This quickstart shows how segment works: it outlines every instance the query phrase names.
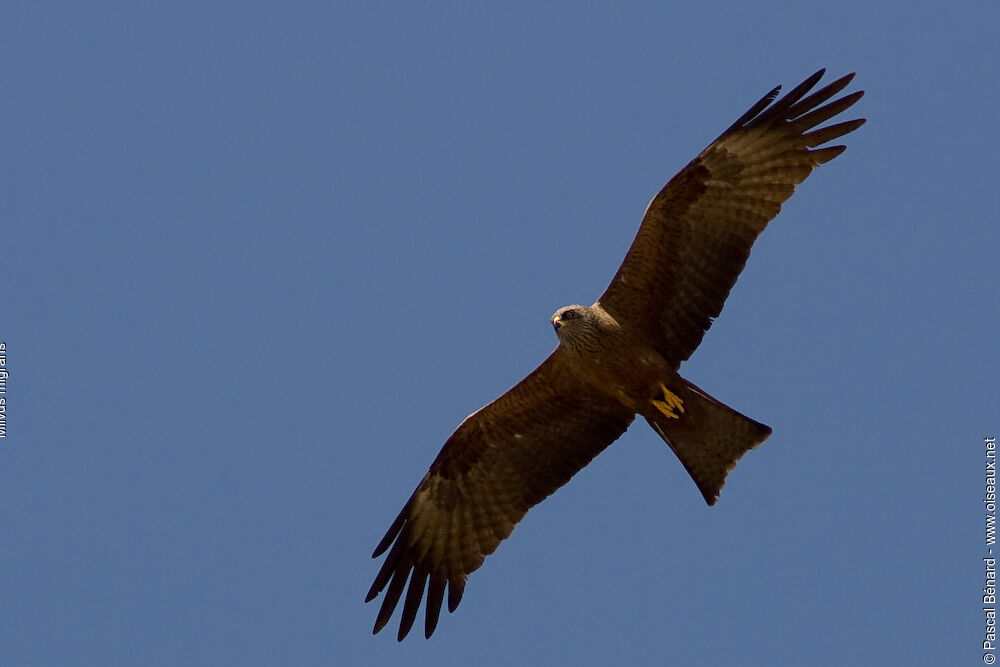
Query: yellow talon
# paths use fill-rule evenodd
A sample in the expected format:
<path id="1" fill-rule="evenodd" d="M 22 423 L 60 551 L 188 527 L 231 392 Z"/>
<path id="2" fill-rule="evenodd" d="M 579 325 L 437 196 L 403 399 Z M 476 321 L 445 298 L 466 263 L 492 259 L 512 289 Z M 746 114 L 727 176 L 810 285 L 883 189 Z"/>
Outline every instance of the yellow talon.
<path id="1" fill-rule="evenodd" d="M 675 419 L 679 419 L 677 412 L 684 413 L 683 400 L 667 389 L 663 383 L 660 383 L 660 388 L 663 394 L 664 400 L 662 401 L 654 399 L 650 402 L 668 418 Z"/>
<path id="2" fill-rule="evenodd" d="M 654 399 L 651 402 L 656 408 L 668 418 L 673 419 L 679 419 L 679 415 L 674 412 L 671 406 L 664 402 Z"/>

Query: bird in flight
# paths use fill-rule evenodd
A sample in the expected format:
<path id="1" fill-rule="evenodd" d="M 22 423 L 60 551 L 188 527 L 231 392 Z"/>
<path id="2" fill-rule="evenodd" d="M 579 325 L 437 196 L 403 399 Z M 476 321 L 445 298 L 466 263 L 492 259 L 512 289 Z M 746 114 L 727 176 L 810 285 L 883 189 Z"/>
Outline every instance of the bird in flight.
<path id="1" fill-rule="evenodd" d="M 733 410 L 679 375 L 678 368 L 697 348 L 743 268 L 756 238 L 813 169 L 843 153 L 845 145 L 822 146 L 862 126 L 865 118 L 817 127 L 852 106 L 864 94 L 861 90 L 827 103 L 851 82 L 851 73 L 808 95 L 825 73 L 822 69 L 776 101 L 780 86 L 766 94 L 666 184 L 648 205 L 634 241 L 611 283 L 593 306 L 573 305 L 558 309 L 550 319 L 560 343 L 540 366 L 499 398 L 468 416 L 447 441 L 375 550 L 373 559 L 389 551 L 367 595 L 366 603 L 386 591 L 373 629 L 376 634 L 387 624 L 405 589 L 398 641 L 410 632 L 426 590 L 425 636 L 429 638 L 436 628 L 446 591 L 449 612 L 457 609 L 467 580 L 531 508 L 562 486 L 641 416 L 676 454 L 710 506 L 716 502 L 727 475 L 743 454 L 768 438 L 772 429 Z"/>

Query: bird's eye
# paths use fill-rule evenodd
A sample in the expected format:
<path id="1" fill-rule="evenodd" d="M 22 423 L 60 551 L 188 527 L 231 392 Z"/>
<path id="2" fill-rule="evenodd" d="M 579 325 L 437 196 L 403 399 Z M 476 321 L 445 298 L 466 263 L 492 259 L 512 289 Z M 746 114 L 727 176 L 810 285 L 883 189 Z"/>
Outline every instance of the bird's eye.
<path id="1" fill-rule="evenodd" d="M 575 310 L 565 310 L 561 317 L 562 320 L 567 320 L 574 319 L 577 314 Z"/>

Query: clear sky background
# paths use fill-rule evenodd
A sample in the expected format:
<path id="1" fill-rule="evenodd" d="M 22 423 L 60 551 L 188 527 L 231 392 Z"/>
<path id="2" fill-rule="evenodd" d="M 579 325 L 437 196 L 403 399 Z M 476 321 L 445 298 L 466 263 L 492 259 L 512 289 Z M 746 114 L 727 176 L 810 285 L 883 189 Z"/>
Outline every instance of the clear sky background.
<path id="1" fill-rule="evenodd" d="M 998 122 L 996 3 L 649 3 L 627 6 L 322 3 L 16 3 L 6 5 L 0 42 L 0 339 L 8 345 L 7 436 L 0 446 L 0 661 L 8 665 L 235 665 L 982 664 L 984 437 L 998 432 Z M 775 429 L 773 437 L 739 464 L 715 508 L 708 508 L 671 451 L 641 422 L 525 520 L 469 583 L 459 612 L 443 616 L 433 639 L 370 634 L 377 607 L 362 600 L 379 566 L 369 554 L 457 423 L 532 370 L 556 344 L 548 319 L 557 306 L 596 299 L 623 258 L 647 201 L 671 176 L 774 84 L 790 87 L 824 65 L 832 77 L 854 70 L 866 95 L 848 117 L 868 117 L 843 156 L 814 172 L 760 239 L 726 308 L 682 373 L 721 399 Z"/>

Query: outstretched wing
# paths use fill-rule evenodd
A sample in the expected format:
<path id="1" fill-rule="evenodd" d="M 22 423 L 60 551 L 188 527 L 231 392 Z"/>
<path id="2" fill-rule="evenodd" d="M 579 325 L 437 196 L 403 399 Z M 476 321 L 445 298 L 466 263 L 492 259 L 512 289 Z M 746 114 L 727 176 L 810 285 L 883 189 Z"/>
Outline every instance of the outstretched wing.
<path id="1" fill-rule="evenodd" d="M 678 365 L 691 355 L 720 311 L 748 257 L 753 242 L 813 168 L 838 156 L 846 147 L 842 145 L 814 148 L 859 128 L 866 120 L 852 120 L 817 129 L 812 129 L 850 107 L 864 94 L 862 90 L 820 106 L 847 86 L 854 74 L 847 75 L 804 98 L 805 94 L 823 77 L 822 69 L 772 105 L 780 87 L 769 92 L 671 180 L 650 202 L 636 237 L 624 261 L 599 302 L 608 311 L 646 337 L 666 359 Z"/>
<path id="2" fill-rule="evenodd" d="M 558 348 L 543 364 L 500 398 L 466 418 L 446 443 L 429 470 L 376 549 L 373 558 L 391 548 L 365 600 L 370 602 L 388 585 L 373 631 L 377 634 L 388 622 L 409 579 L 398 636 L 401 641 L 411 629 L 426 587 L 425 636 L 430 637 L 436 626 L 447 586 L 449 612 L 459 605 L 466 579 L 511 532 L 528 510 L 560 487 L 626 430 L 635 415 L 616 401 L 575 379 Z"/>

